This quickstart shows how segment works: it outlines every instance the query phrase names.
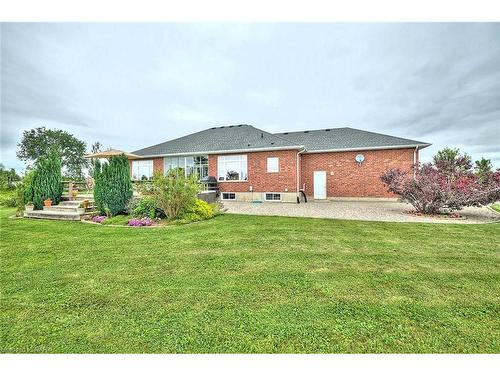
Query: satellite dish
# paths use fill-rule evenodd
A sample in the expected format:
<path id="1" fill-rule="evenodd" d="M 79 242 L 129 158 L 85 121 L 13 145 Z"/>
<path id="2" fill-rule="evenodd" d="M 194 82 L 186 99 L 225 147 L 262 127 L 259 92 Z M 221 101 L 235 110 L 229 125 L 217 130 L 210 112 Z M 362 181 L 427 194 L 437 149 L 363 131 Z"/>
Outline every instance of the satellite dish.
<path id="1" fill-rule="evenodd" d="M 361 163 L 365 160 L 365 158 L 363 154 L 357 154 L 355 158 L 356 162 Z"/>

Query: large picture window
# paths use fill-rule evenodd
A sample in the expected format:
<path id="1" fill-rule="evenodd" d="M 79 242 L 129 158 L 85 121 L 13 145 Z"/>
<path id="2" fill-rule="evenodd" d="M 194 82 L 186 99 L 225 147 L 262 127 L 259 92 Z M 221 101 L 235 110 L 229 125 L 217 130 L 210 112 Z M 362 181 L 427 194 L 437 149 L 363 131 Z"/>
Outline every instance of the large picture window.
<path id="1" fill-rule="evenodd" d="M 218 157 L 218 181 L 247 181 L 248 177 L 247 172 L 247 155 L 226 155 Z"/>
<path id="2" fill-rule="evenodd" d="M 133 160 L 132 163 L 132 179 L 135 180 L 148 180 L 152 178 L 153 172 L 153 160 Z"/>
<path id="3" fill-rule="evenodd" d="M 187 156 L 182 156 L 164 157 L 164 169 L 165 173 L 172 169 L 178 168 L 182 168 L 186 176 L 192 175 L 195 172 L 199 179 L 201 179 L 208 176 L 208 155 L 195 156 L 189 155 Z"/>

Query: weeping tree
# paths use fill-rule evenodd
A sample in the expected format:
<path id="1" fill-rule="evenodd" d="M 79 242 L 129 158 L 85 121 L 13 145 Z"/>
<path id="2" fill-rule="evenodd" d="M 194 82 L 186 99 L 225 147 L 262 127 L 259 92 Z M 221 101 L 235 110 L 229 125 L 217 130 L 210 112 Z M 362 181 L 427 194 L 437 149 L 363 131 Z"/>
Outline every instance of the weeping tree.
<path id="1" fill-rule="evenodd" d="M 95 183 L 94 190 L 94 199 L 97 207 L 101 214 L 112 216 L 125 211 L 128 203 L 132 197 L 133 191 L 130 175 L 130 168 L 128 159 L 123 155 L 118 155 L 109 157 L 107 164 L 95 161 L 93 175 Z"/>
<path id="2" fill-rule="evenodd" d="M 57 150 L 52 149 L 45 156 L 41 156 L 37 161 L 34 169 L 30 177 L 31 181 L 30 182 L 29 191 L 26 191 L 26 200 L 32 200 L 35 209 L 43 209 L 43 201 L 46 199 L 51 199 L 53 204 L 56 205 L 60 202 L 63 189 L 62 185 L 61 158 Z"/>

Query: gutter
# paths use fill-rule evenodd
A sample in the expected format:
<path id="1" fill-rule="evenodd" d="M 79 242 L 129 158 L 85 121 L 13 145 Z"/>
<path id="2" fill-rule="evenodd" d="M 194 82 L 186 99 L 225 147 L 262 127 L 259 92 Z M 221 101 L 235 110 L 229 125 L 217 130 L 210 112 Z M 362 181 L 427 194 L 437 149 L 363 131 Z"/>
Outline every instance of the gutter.
<path id="1" fill-rule="evenodd" d="M 418 147 L 422 149 L 431 145 L 432 144 L 412 144 L 408 145 L 388 146 L 363 147 L 349 148 L 332 149 L 328 149 L 316 150 L 307 151 L 307 153 L 316 153 L 335 152 L 358 151 L 379 150 L 394 149 L 398 149 L 413 148 Z"/>
<path id="2" fill-rule="evenodd" d="M 306 151 L 304 147 L 303 149 L 297 152 L 296 161 L 296 189 L 297 199 L 297 203 L 300 203 L 300 155 L 304 152 Z"/>
<path id="3" fill-rule="evenodd" d="M 413 178 L 415 181 L 416 177 L 417 161 L 417 158 L 419 147 L 420 146 L 416 146 L 413 155 Z"/>

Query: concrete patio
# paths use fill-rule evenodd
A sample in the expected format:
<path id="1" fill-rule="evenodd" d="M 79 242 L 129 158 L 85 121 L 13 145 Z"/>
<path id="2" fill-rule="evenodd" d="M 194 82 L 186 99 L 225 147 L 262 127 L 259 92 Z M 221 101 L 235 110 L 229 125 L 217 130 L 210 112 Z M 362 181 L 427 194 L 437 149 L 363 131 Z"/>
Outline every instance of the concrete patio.
<path id="1" fill-rule="evenodd" d="M 393 201 L 359 201 L 353 200 L 347 201 L 333 200 L 321 202 L 316 201 L 298 204 L 292 203 L 278 203 L 272 202 L 260 203 L 238 202 L 224 201 L 223 203 L 228 213 L 256 215 L 302 217 L 340 219 L 355 220 L 399 222 L 441 223 L 470 224 L 490 223 L 495 221 L 500 222 L 500 215 L 485 207 L 478 208 L 474 207 L 466 208 L 459 213 L 466 219 L 454 219 L 442 217 L 427 217 L 417 216 L 405 213 L 412 210 L 412 205 Z"/>

